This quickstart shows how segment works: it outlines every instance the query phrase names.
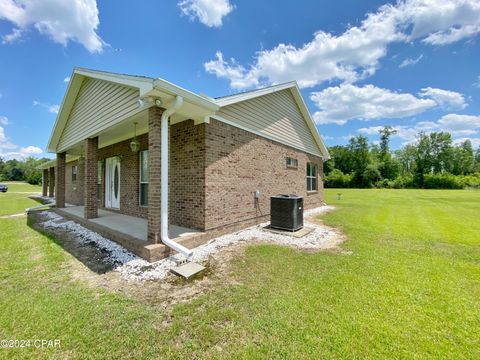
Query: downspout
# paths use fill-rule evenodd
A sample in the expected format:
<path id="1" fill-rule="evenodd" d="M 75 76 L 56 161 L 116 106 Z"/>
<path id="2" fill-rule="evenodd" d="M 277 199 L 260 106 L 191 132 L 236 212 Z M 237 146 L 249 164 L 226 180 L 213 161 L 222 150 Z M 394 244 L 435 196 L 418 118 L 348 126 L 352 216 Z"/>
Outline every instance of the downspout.
<path id="1" fill-rule="evenodd" d="M 162 113 L 161 118 L 161 240 L 165 245 L 186 256 L 186 257 L 190 257 L 193 255 L 193 251 L 170 239 L 168 232 L 168 215 L 169 183 L 168 185 L 169 177 L 169 117 L 179 108 L 183 105 L 183 96 L 176 96 L 175 102 Z"/>

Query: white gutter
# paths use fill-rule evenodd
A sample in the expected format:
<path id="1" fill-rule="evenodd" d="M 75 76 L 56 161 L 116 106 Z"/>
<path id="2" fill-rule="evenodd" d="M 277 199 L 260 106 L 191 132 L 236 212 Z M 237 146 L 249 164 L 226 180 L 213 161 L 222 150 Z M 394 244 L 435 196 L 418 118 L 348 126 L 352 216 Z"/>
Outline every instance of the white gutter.
<path id="1" fill-rule="evenodd" d="M 168 204 L 169 190 L 168 186 L 169 174 L 169 117 L 179 108 L 183 105 L 183 97 L 177 95 L 174 104 L 172 105 L 163 112 L 161 116 L 161 240 L 165 245 L 190 258 L 193 254 L 193 251 L 170 239 L 168 233 Z"/>

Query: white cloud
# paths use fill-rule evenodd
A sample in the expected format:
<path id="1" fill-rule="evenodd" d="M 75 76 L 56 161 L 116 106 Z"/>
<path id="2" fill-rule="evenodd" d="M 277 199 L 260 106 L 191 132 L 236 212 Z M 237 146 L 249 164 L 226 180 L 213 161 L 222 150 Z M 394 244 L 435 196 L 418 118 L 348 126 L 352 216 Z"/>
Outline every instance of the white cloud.
<path id="1" fill-rule="evenodd" d="M 423 58 L 423 54 L 414 59 L 410 58 L 405 58 L 399 66 L 401 68 L 408 66 L 412 66 L 416 64 Z"/>
<path id="2" fill-rule="evenodd" d="M 478 88 L 480 88 L 480 76 L 478 76 L 477 78 L 477 82 L 476 80 L 472 85 Z"/>
<path id="3" fill-rule="evenodd" d="M 467 104 L 463 95 L 457 92 L 435 88 L 427 87 L 422 89 L 418 95 L 422 97 L 427 97 L 433 99 L 440 107 L 448 109 L 464 109 L 467 105 Z"/>
<path id="4" fill-rule="evenodd" d="M 475 149 L 480 148 L 480 138 L 471 138 L 465 137 L 463 138 L 458 138 L 454 140 L 454 143 L 458 145 L 462 143 L 467 140 L 470 140 L 471 144 L 472 142 L 472 147 Z"/>
<path id="5" fill-rule="evenodd" d="M 440 132 L 442 131 L 451 133 L 456 142 L 460 139 L 476 139 L 478 142 L 480 139 L 470 136 L 480 134 L 480 116 L 470 115 L 464 115 L 452 113 L 442 116 L 438 121 L 423 121 L 411 126 L 398 125 L 392 127 L 398 132 L 393 136 L 401 139 L 408 143 L 415 141 L 417 134 L 422 131 L 426 133 L 436 132 Z M 379 130 L 383 128 L 383 126 L 373 126 L 357 129 L 358 132 L 368 135 L 377 135 Z"/>
<path id="6" fill-rule="evenodd" d="M 423 39 L 428 44 L 441 45 L 475 35 L 471 27 L 480 26 L 480 2 L 476 0 L 407 0 L 398 2 L 394 5 L 388 4 L 382 6 L 374 13 L 369 13 L 360 25 L 351 27 L 338 36 L 322 31 L 315 32 L 313 40 L 300 46 L 289 44 L 280 44 L 272 49 L 259 51 L 251 65 L 247 68 L 236 63 L 233 59 L 226 63 L 217 51 L 217 59 L 205 63 L 205 70 L 218 77 L 228 79 L 232 88 L 251 87 L 266 83 L 276 83 L 297 80 L 301 87 L 312 87 L 325 81 L 338 80 L 346 82 L 352 82 L 374 74 L 379 64 L 379 60 L 386 55 L 388 45 L 395 42 L 407 42 Z M 437 40 L 441 37 L 448 40 Z"/>
<path id="7" fill-rule="evenodd" d="M 65 77 L 63 81 L 66 83 L 69 83 L 71 78 L 68 76 L 69 77 Z"/>
<path id="8" fill-rule="evenodd" d="M 34 146 L 28 146 L 26 147 L 22 147 L 15 151 L 11 151 L 3 152 L 1 148 L 0 149 L 0 157 L 5 160 L 18 159 L 23 159 L 29 157 L 35 157 L 43 153 L 42 149 L 38 147 Z"/>
<path id="9" fill-rule="evenodd" d="M 5 135 L 4 127 L 0 126 L 0 151 L 3 149 L 14 149 L 16 146 L 10 142 L 9 138 Z"/>
<path id="10" fill-rule="evenodd" d="M 359 87 L 349 84 L 343 84 L 339 86 L 327 88 L 319 92 L 313 92 L 310 98 L 320 110 L 314 113 L 313 117 L 318 124 L 323 124 L 332 123 L 341 125 L 352 119 L 369 120 L 384 118 L 400 118 L 415 115 L 437 106 L 436 102 L 431 99 L 422 99 L 408 93 L 398 93 L 371 85 L 367 85 L 363 87 Z"/>
<path id="11" fill-rule="evenodd" d="M 23 31 L 19 29 L 15 28 L 14 28 L 10 34 L 4 35 L 2 37 L 2 44 L 7 44 L 12 43 L 16 41 L 22 37 Z"/>
<path id="12" fill-rule="evenodd" d="M 438 128 L 453 133 L 451 134 L 459 135 L 472 134 L 477 133 L 480 129 L 480 116 L 468 115 L 450 114 L 446 114 L 434 125 Z"/>
<path id="13" fill-rule="evenodd" d="M 11 141 L 5 134 L 4 128 L 0 125 L 0 158 L 5 160 L 16 159 L 22 159 L 31 156 L 36 156 L 41 154 L 44 152 L 38 147 L 34 146 L 20 147 L 12 143 Z"/>
<path id="14" fill-rule="evenodd" d="M 196 19 L 208 27 L 221 27 L 223 18 L 231 12 L 235 7 L 227 0 L 181 0 L 178 4 L 183 14 L 187 16 L 192 20 Z"/>
<path id="15" fill-rule="evenodd" d="M 441 31 L 431 34 L 422 41 L 432 45 L 445 45 L 453 43 L 465 38 L 474 36 L 480 32 L 480 25 L 468 25 L 457 28 L 451 28 L 445 31 Z"/>
<path id="16" fill-rule="evenodd" d="M 98 52 L 102 52 L 103 48 L 107 45 L 96 32 L 99 24 L 98 10 L 96 0 L 73 0 L 69 1 L 59 0 L 44 0 L 40 1 L 30 0 L 0 0 L 0 19 L 4 19 L 9 21 L 15 25 L 10 34 L 2 37 L 4 43 L 12 42 L 21 38 L 22 33 L 33 26 L 42 34 L 46 35 L 56 42 L 66 46 L 70 40 L 80 43 L 89 51 L 93 53 Z"/>
<path id="17" fill-rule="evenodd" d="M 255 74 L 251 72 L 247 72 L 244 67 L 236 63 L 234 59 L 230 59 L 230 65 L 225 61 L 221 52 L 216 52 L 216 60 L 213 60 L 206 63 L 204 65 L 207 72 L 214 73 L 219 77 L 224 77 L 230 79 L 232 88 L 246 88 L 254 86 L 258 86 L 259 82 L 258 78 Z"/>
<path id="18" fill-rule="evenodd" d="M 60 105 L 56 104 L 46 104 L 42 102 L 35 100 L 32 102 L 33 106 L 39 106 L 46 109 L 51 113 L 57 114 L 59 111 Z"/>
<path id="19" fill-rule="evenodd" d="M 9 120 L 8 118 L 4 116 L 0 116 L 0 125 L 6 125 L 10 124 Z"/>

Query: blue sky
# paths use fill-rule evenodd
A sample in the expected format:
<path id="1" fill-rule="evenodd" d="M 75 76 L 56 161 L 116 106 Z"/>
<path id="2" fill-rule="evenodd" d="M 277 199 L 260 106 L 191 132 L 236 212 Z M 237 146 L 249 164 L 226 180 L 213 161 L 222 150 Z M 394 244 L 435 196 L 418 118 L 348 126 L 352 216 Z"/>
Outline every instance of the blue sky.
<path id="1" fill-rule="evenodd" d="M 125 1 L 64 0 L 0 0 L 0 157 L 18 158 L 30 155 L 42 156 L 71 72 L 75 66 L 118 72 L 161 77 L 195 92 L 218 96 L 297 79 L 310 110 L 327 145 L 345 144 L 350 136 L 364 134 L 376 142 L 379 126 L 392 125 L 399 131 L 393 140 L 394 147 L 413 141 L 418 131 L 450 131 L 457 142 L 469 137 L 476 147 L 480 145 L 480 0 L 409 0 L 398 2 L 374 1 L 299 1 L 291 2 L 240 0 Z"/>

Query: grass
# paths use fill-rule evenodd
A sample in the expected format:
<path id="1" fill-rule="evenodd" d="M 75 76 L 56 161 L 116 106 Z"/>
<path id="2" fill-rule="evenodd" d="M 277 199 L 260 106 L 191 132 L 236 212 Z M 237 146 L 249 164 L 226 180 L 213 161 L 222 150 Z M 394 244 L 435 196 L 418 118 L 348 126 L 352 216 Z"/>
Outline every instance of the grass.
<path id="1" fill-rule="evenodd" d="M 24 212 L 26 208 L 32 207 L 40 204 L 33 200 L 28 198 L 29 195 L 37 194 L 41 194 L 41 186 L 37 185 L 31 185 L 27 183 L 21 182 L 1 182 L 8 185 L 8 191 L 5 193 L 0 192 L 0 216 L 6 215 L 10 215 Z"/>
<path id="2" fill-rule="evenodd" d="M 61 350 L 18 349 L 0 350 L 10 357 L 61 358 L 97 357 L 106 358 L 270 358 L 421 358 L 456 359 L 480 357 L 480 224 L 480 191 L 400 190 L 326 190 L 327 203 L 338 205 L 337 210 L 321 217 L 327 224 L 340 227 L 350 239 L 344 245 L 351 255 L 328 252 L 308 253 L 272 245 L 255 246 L 248 249 L 245 257 L 234 260 L 237 279 L 234 285 L 218 284 L 214 290 L 186 304 L 178 305 L 173 309 L 172 322 L 165 326 L 166 312 L 161 307 L 88 287 L 68 276 L 69 256 L 55 242 L 25 226 L 25 219 L 0 219 L 0 339 L 61 338 Z M 342 200 L 336 200 L 336 192 L 342 192 Z"/>

